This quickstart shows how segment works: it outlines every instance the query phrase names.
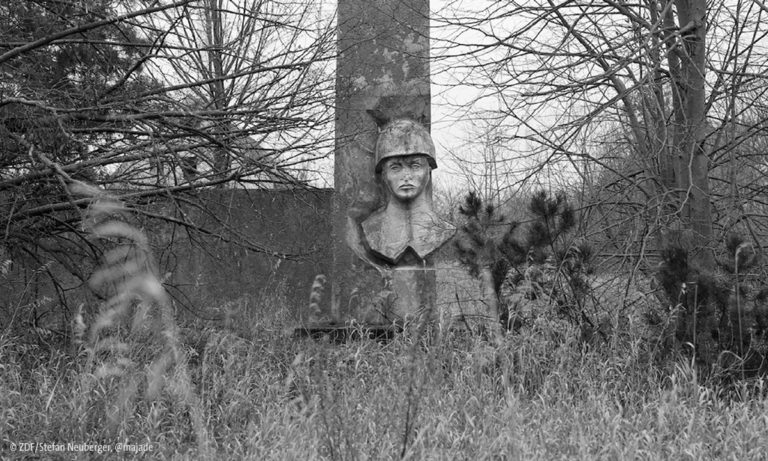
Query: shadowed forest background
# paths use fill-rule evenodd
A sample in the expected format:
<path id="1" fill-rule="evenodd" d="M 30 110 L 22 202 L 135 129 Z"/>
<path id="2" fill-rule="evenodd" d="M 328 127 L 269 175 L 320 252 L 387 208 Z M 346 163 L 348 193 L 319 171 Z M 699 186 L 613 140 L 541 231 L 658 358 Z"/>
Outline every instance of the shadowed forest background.
<path id="1" fill-rule="evenodd" d="M 32 0 L 0 4 L 0 369 L 0 424 L 4 457 L 12 442 L 127 441 L 151 443 L 160 456 L 338 459 L 467 457 L 513 459 L 719 458 L 760 459 L 768 432 L 765 387 L 768 347 L 768 282 L 763 248 L 768 244 L 768 20 L 768 6 L 760 1 L 526 2 L 431 2 L 432 133 L 438 145 L 435 199 L 442 216 L 459 227 L 457 249 L 468 277 L 456 283 L 491 284 L 504 335 L 492 341 L 472 319 L 452 318 L 436 329 L 407 331 L 389 342 L 362 340 L 341 345 L 289 336 L 308 308 L 311 291 L 322 297 L 333 176 L 336 4 L 319 0 L 104 0 L 82 1 Z"/>

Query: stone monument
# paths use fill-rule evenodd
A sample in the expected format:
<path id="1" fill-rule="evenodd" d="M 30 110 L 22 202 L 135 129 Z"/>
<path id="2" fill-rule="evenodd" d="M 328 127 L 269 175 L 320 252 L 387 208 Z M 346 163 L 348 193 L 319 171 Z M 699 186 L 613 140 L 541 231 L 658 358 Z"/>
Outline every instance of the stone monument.
<path id="1" fill-rule="evenodd" d="M 370 252 L 384 263 L 396 266 L 423 265 L 429 256 L 450 239 L 455 231 L 454 227 L 438 217 L 433 208 L 431 193 L 431 170 L 437 167 L 434 145 L 427 130 L 418 123 L 408 119 L 399 119 L 387 123 L 379 135 L 375 152 L 375 172 L 384 186 L 387 198 L 385 206 L 375 212 L 362 222 L 364 240 Z"/>
<path id="2" fill-rule="evenodd" d="M 353 320 L 371 325 L 390 324 L 434 308 L 435 278 L 428 259 L 446 236 L 446 232 L 430 224 L 438 222 L 431 206 L 431 169 L 436 166 L 434 147 L 428 133 L 430 120 L 429 43 L 429 0 L 340 0 L 338 10 L 338 51 L 336 89 L 335 193 L 332 208 L 333 246 L 334 262 L 330 278 L 331 292 L 328 316 L 331 322 L 341 323 Z"/>
<path id="3" fill-rule="evenodd" d="M 351 284 L 358 301 L 352 303 L 346 315 L 371 325 L 402 324 L 412 318 L 426 318 L 435 316 L 435 280 L 434 261 L 439 251 L 455 233 L 455 227 L 438 217 L 433 208 L 432 199 L 432 170 L 437 167 L 434 144 L 426 128 L 412 119 L 403 118 L 391 120 L 377 117 L 378 122 L 383 125 L 376 142 L 374 170 L 377 183 L 384 192 L 384 204 L 359 222 L 353 218 L 346 230 L 347 243 L 359 259 L 355 265 L 358 276 Z M 369 273 L 372 277 L 360 276 Z"/>
<path id="4" fill-rule="evenodd" d="M 346 331 L 350 324 L 358 323 L 370 329 L 398 329 L 413 320 L 435 318 L 438 290 L 446 298 L 455 299 L 455 307 L 443 300 L 442 310 L 449 311 L 456 307 L 461 311 L 476 298 L 473 287 L 463 291 L 455 282 L 458 276 L 468 277 L 465 270 L 451 260 L 452 246 L 449 242 L 456 230 L 437 216 L 432 205 L 432 170 L 438 167 L 438 157 L 430 133 L 429 28 L 429 0 L 338 0 L 338 49 L 336 85 L 336 107 L 335 190 L 332 205 L 333 266 L 329 275 L 330 297 L 323 287 L 326 277 L 316 278 L 312 298 L 312 314 L 302 329 L 302 333 Z"/>

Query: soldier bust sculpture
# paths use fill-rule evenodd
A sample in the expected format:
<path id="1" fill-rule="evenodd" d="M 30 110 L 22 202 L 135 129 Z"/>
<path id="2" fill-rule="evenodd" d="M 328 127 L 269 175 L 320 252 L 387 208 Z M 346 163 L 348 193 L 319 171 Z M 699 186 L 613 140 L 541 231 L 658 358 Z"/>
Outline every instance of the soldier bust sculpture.
<path id="1" fill-rule="evenodd" d="M 432 169 L 437 168 L 434 143 L 425 127 L 411 119 L 396 119 L 386 124 L 380 133 L 376 144 L 375 172 L 387 195 L 387 204 L 361 223 L 364 237 L 370 251 L 374 256 L 387 264 L 397 266 L 422 264 L 426 258 L 453 236 L 455 228 L 437 216 L 433 209 L 432 196 Z"/>

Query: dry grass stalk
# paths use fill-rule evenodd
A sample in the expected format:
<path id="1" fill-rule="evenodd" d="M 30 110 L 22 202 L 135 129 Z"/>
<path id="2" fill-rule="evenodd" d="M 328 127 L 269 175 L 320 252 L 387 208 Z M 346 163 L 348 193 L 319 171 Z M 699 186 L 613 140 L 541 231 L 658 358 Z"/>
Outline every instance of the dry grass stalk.
<path id="1" fill-rule="evenodd" d="M 180 340 L 171 303 L 158 276 L 147 237 L 142 231 L 128 223 L 129 211 L 120 203 L 103 192 L 81 184 L 72 191 L 92 198 L 84 225 L 95 237 L 115 247 L 104 253 L 104 263 L 90 281 L 92 288 L 110 293 L 90 327 L 86 350 L 89 366 L 97 380 L 119 379 L 118 391 L 108 418 L 115 430 L 134 413 L 137 400 L 143 397 L 151 402 L 159 398 L 164 390 L 188 409 L 200 453 L 207 453 L 208 437 L 201 405 L 192 385 L 187 366 L 187 355 Z M 139 395 L 142 385 L 145 389 L 144 395 Z"/>

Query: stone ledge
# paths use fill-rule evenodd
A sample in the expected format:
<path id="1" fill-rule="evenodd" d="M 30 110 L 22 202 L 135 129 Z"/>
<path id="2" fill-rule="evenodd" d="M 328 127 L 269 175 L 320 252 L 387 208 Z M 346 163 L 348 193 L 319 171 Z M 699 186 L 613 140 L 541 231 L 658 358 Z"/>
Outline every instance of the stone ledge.
<path id="1" fill-rule="evenodd" d="M 402 327 L 395 324 L 389 325 L 366 325 L 346 323 L 329 323 L 325 324 L 321 324 L 298 327 L 293 330 L 293 338 L 305 338 L 320 339 L 327 338 L 330 342 L 337 343 L 343 343 L 349 341 L 364 339 L 372 339 L 380 341 L 388 341 L 394 338 L 394 336 L 403 331 Z"/>

